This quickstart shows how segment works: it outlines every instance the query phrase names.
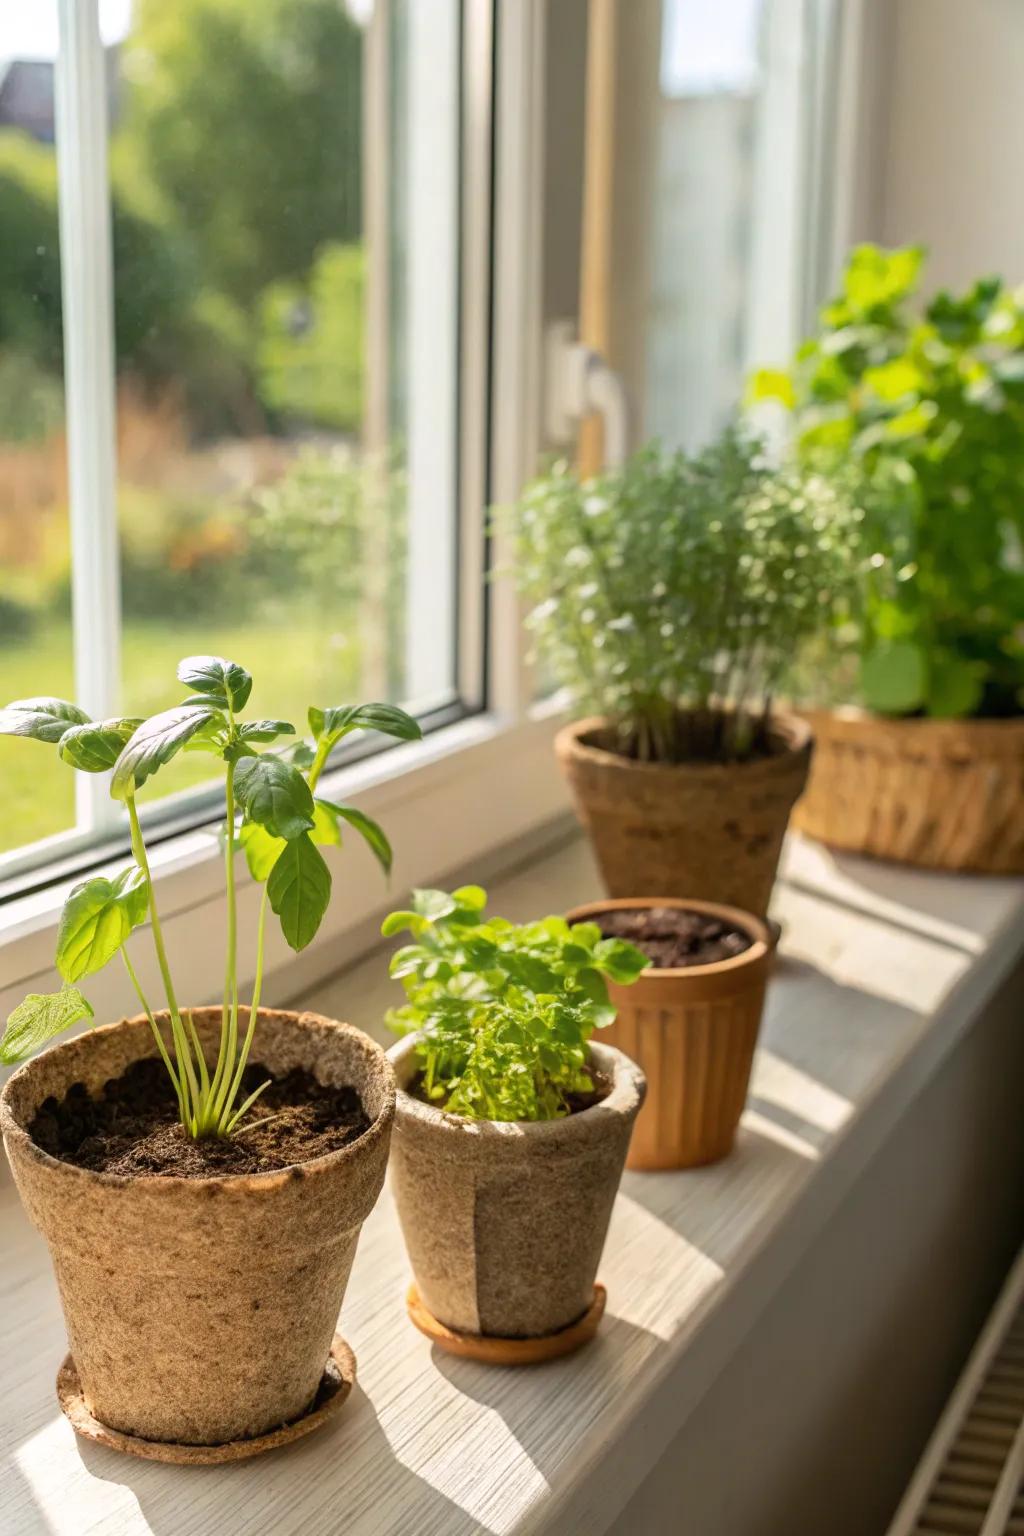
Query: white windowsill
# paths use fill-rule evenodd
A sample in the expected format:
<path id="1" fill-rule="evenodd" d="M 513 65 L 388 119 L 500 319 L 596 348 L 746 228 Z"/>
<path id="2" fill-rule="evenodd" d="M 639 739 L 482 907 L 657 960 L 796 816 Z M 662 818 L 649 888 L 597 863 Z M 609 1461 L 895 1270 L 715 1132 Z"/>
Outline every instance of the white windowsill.
<path id="1" fill-rule="evenodd" d="M 0 1191 L 5 1260 L 0 1286 L 0 1345 L 7 1368 L 0 1406 L 0 1441 L 11 1448 L 0 1482 L 0 1506 L 18 1536 L 204 1535 L 218 1529 L 236 1536 L 376 1536 L 410 1530 L 422 1536 L 548 1532 L 555 1536 L 598 1536 L 658 1458 L 853 1182 L 1012 966 L 1024 946 L 1024 887 L 1018 882 L 932 876 L 832 856 L 795 838 L 774 909 L 786 928 L 739 1146 L 729 1161 L 697 1173 L 625 1176 L 600 1272 L 609 1292 L 608 1314 L 596 1342 L 574 1357 L 530 1370 L 501 1372 L 436 1355 L 405 1319 L 403 1301 L 409 1271 L 387 1191 L 365 1227 L 341 1324 L 358 1357 L 360 1388 L 333 1427 L 265 1460 L 214 1470 L 161 1468 L 78 1443 L 56 1407 L 52 1379 L 65 1347 L 59 1308 L 43 1245 L 24 1218 L 9 1182 Z M 587 848 L 577 839 L 494 887 L 495 906 L 515 919 L 565 907 L 598 892 Z M 380 1019 L 393 991 L 378 953 L 304 995 L 305 1002 L 382 1035 Z"/>

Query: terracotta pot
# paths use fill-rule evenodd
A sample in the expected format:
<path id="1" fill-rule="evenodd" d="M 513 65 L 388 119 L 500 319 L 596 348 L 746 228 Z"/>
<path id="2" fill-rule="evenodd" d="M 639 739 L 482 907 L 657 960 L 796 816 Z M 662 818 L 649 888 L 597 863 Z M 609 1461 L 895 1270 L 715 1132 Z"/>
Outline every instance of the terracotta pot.
<path id="1" fill-rule="evenodd" d="M 609 983 L 610 999 L 619 1011 L 616 1020 L 600 1037 L 638 1062 L 647 1077 L 648 1095 L 634 1129 L 626 1166 L 640 1170 L 677 1169 L 707 1164 L 725 1157 L 731 1150 L 745 1103 L 774 947 L 768 927 L 761 919 L 738 909 L 705 901 L 662 898 L 604 900 L 574 909 L 568 916 L 570 923 L 591 920 L 610 910 L 666 906 L 712 914 L 746 932 L 753 941 L 749 950 L 727 960 L 700 966 L 646 970 L 630 987 Z"/>
<path id="2" fill-rule="evenodd" d="M 107 1427 L 148 1440 L 213 1445 L 259 1435 L 304 1414 L 315 1395 L 326 1363 L 362 1224 L 383 1183 L 394 1111 L 394 1075 L 382 1050 L 360 1031 L 315 1015 L 261 1010 L 252 1057 L 277 1072 L 304 1066 L 324 1082 L 355 1086 L 373 1123 L 361 1138 L 338 1151 L 278 1172 L 194 1180 L 170 1177 L 130 1178 L 88 1171 L 54 1159 L 35 1144 L 25 1129 L 43 1101 L 82 1081 L 94 1093 L 138 1059 L 156 1054 L 148 1023 L 141 1017 L 97 1029 L 49 1050 L 14 1073 L 0 1096 L 0 1126 L 22 1200 L 48 1242 L 60 1290 L 72 1355 L 89 1410 Z M 220 1008 L 193 1013 L 208 1058 L 215 1051 L 220 1029 Z"/>
<path id="3" fill-rule="evenodd" d="M 807 791 L 794 813 L 794 825 L 802 832 L 840 849 L 927 868 L 999 874 L 1024 874 L 1024 718 L 1001 720 L 893 720 L 848 709 L 807 713 L 818 745 Z"/>
<path id="4" fill-rule="evenodd" d="M 811 754 L 810 727 L 795 717 L 777 716 L 773 723 L 773 740 L 777 748 L 771 755 L 740 763 L 645 764 L 608 749 L 609 729 L 606 721 L 598 716 L 567 725 L 556 737 L 556 752 L 572 789 L 579 817 L 589 834 L 607 890 L 612 897 L 643 895 L 685 897 L 692 893 L 761 914 L 767 910 L 790 810 L 805 786 Z"/>
<path id="5" fill-rule="evenodd" d="M 403 1091 L 416 1075 L 415 1036 L 408 1037 L 390 1050 L 399 1085 L 390 1178 L 420 1298 L 439 1323 L 460 1333 L 511 1338 L 533 1338 L 555 1333 L 581 1319 L 593 1302 L 595 1279 L 634 1121 L 645 1092 L 641 1071 L 619 1052 L 597 1044 L 592 1049 L 593 1066 L 613 1080 L 611 1093 L 595 1106 L 562 1119 L 543 1122 L 475 1121 L 445 1113 Z"/>

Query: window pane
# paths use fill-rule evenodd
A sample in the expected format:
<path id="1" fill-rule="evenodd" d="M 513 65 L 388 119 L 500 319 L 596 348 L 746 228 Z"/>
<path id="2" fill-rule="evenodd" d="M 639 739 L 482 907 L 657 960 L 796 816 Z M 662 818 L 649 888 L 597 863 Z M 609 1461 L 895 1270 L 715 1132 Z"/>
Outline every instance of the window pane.
<path id="1" fill-rule="evenodd" d="M 255 674 L 253 705 L 262 714 L 293 719 L 303 704 L 374 697 L 425 705 L 449 700 L 453 692 L 457 291 L 458 7 L 446 0 L 398 0 L 375 15 L 373 4 L 320 0 L 136 0 L 118 58 L 110 142 L 114 243 L 124 708 L 142 714 L 176 701 L 175 664 L 183 655 L 206 650 L 237 658 Z M 198 758 L 152 785 L 153 798 L 209 771 Z"/>
<path id="2" fill-rule="evenodd" d="M 38 0 L 29 7 L 0 7 L 0 277 L 0 702 L 45 693 L 71 697 L 74 689 L 70 618 L 69 550 L 56 159 L 54 148 L 54 63 L 57 34 L 56 0 Z M 17 809 L 0 823 L 0 851 L 69 829 L 74 823 L 73 781 L 50 750 L 32 743 L 0 737 L 0 804 Z"/>

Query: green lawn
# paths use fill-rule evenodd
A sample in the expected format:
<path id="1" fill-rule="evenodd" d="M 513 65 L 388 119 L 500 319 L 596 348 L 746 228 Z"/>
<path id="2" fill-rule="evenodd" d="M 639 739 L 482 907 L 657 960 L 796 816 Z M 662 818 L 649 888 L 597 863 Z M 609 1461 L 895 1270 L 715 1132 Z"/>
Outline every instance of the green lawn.
<path id="1" fill-rule="evenodd" d="M 305 728 L 305 710 L 310 703 L 333 704 L 353 699 L 358 692 L 358 650 L 353 626 L 343 627 L 338 617 L 325 624 L 298 619 L 274 627 L 258 624 L 171 628 L 137 623 L 126 624 L 123 637 L 124 713 L 146 715 L 174 704 L 184 695 L 175 675 L 178 659 L 199 650 L 236 659 L 252 672 L 255 680 L 249 714 L 289 719 L 301 733 Z M 0 737 L 0 801 L 5 809 L 0 830 L 0 852 L 73 827 L 74 820 L 73 772 L 59 761 L 54 747 L 28 740 Z M 0 703 L 36 695 L 74 696 L 71 636 L 66 624 L 41 624 L 38 635 L 24 644 L 0 646 Z M 146 787 L 143 798 L 152 800 L 203 781 L 210 776 L 210 762 L 199 755 L 181 755 Z"/>

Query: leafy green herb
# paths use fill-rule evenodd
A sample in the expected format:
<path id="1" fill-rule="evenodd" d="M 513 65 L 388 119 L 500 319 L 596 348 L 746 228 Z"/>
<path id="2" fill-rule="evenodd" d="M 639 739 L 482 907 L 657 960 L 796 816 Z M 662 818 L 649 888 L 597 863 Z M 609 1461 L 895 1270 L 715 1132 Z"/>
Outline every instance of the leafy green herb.
<path id="1" fill-rule="evenodd" d="M 859 692 L 866 705 L 884 714 L 1006 715 L 1024 708 L 1024 291 L 1011 291 L 997 278 L 982 278 L 960 296 L 940 291 L 920 314 L 913 302 L 923 271 L 924 253 L 918 246 L 889 251 L 867 244 L 852 251 L 839 294 L 822 310 L 820 333 L 800 346 L 790 374 L 764 370 L 751 381 L 753 398 L 775 398 L 794 411 L 798 452 L 805 463 L 829 473 L 854 471 L 859 478 L 858 496 L 866 511 L 859 548 L 859 583 L 836 639 L 859 663 Z M 842 661 L 832 691 L 843 688 Z"/>
<path id="2" fill-rule="evenodd" d="M 571 692 L 579 711 L 608 717 L 620 751 L 646 761 L 677 762 L 695 758 L 733 760 L 763 749 L 773 696 L 797 646 L 823 629 L 850 579 L 850 530 L 859 515 L 830 480 L 817 473 L 772 469 L 758 443 L 730 430 L 699 455 L 668 455 L 649 445 L 624 465 L 583 484 L 564 464 L 527 489 L 518 507 L 506 515 L 515 538 L 518 580 L 534 606 L 528 620 L 550 674 Z"/>
<path id="3" fill-rule="evenodd" d="M 486 894 L 479 886 L 466 886 L 450 894 L 433 890 L 414 891 L 412 909 L 392 913 L 381 927 L 385 937 L 408 929 L 414 938 L 392 956 L 391 975 L 403 983 L 408 1003 L 389 1012 L 388 1023 L 397 1033 L 420 1032 L 415 1050 L 422 1069 L 421 1092 L 450 1112 L 474 1118 L 505 1121 L 554 1119 L 569 1113 L 571 1095 L 592 1091 L 594 1083 L 587 1072 L 588 1043 L 594 1029 L 611 1024 L 616 1013 L 609 1001 L 606 978 L 625 984 L 635 981 L 648 962 L 639 950 L 622 940 L 603 938 L 597 924 L 572 924 L 556 916 L 520 926 L 485 914 Z"/>
<path id="4" fill-rule="evenodd" d="M 82 772 L 111 772 L 111 795 L 126 805 L 134 861 L 112 878 L 96 877 L 74 887 L 65 905 L 58 930 L 56 965 L 66 984 L 93 975 L 119 953 L 146 1014 L 176 1096 L 182 1125 L 190 1137 L 230 1135 L 261 1089 L 239 1105 L 238 1096 L 255 1029 L 262 986 L 267 907 L 279 917 L 286 942 L 299 951 L 315 937 L 330 899 L 331 874 L 316 844 L 341 844 L 341 821 L 357 829 L 387 871 L 392 851 L 383 830 L 362 812 L 313 797 L 333 745 L 351 730 L 373 729 L 409 740 L 420 735 L 419 724 L 394 706 L 377 704 L 316 710 L 316 750 L 296 741 L 281 749 L 274 744 L 295 731 L 287 720 L 239 720 L 252 690 L 252 676 L 235 661 L 200 655 L 180 662 L 177 677 L 194 693 L 177 706 L 146 720 L 116 719 L 93 723 L 76 705 L 52 697 L 17 701 L 0 712 L 0 734 L 28 736 L 56 746 L 61 759 Z M 215 1064 L 210 1068 L 189 1014 L 177 1004 L 135 792 L 180 752 L 199 750 L 218 758 L 224 769 L 226 816 L 223 838 L 228 920 L 221 1036 Z M 10 1014 L 0 1045 L 0 1062 L 23 1060 L 60 1032 L 94 1013 L 75 985 L 51 995 L 32 994 Z M 241 1040 L 235 856 L 241 847 L 253 878 L 264 886 L 257 929 L 256 968 L 247 1026 Z M 170 1020 L 170 1042 L 165 1041 L 127 950 L 129 936 L 148 919 Z"/>

